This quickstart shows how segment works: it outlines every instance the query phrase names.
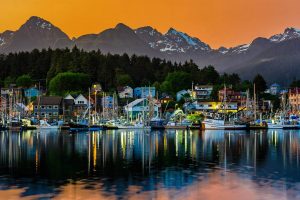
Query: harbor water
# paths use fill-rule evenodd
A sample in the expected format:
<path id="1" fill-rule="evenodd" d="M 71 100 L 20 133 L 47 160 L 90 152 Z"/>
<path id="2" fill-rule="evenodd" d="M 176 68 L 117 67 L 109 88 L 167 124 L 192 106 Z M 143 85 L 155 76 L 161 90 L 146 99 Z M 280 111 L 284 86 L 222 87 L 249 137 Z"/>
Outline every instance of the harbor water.
<path id="1" fill-rule="evenodd" d="M 162 131 L 122 130 L 91 132 L 86 132 L 71 134 L 67 132 L 49 131 L 40 132 L 36 131 L 12 132 L 0 132 L 0 199 L 135 199 L 221 199 L 225 200 L 240 199 L 300 199 L 300 130 L 266 130 L 244 131 L 196 131 L 174 130 Z"/>

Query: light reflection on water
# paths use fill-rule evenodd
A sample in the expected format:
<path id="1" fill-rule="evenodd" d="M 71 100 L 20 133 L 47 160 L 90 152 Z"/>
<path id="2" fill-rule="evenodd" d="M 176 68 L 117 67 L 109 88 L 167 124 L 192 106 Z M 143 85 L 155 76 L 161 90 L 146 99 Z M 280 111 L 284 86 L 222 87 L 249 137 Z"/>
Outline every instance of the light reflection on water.
<path id="1" fill-rule="evenodd" d="M 20 133 L 0 132 L 0 197 L 34 199 L 39 198 L 74 199 L 200 199 L 237 199 L 241 197 L 245 199 L 300 199 L 300 172 L 299 168 L 300 134 L 299 130 L 253 131 L 249 132 L 243 131 L 171 131 L 159 132 L 121 130 L 113 131 L 71 134 L 67 133 L 29 131 Z"/>

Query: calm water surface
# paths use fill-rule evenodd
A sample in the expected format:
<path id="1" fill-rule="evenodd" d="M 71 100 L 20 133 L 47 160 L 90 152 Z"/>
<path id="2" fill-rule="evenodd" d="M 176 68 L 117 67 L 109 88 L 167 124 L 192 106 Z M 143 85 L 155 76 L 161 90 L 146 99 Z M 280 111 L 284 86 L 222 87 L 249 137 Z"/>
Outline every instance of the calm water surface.
<path id="1" fill-rule="evenodd" d="M 20 133 L 0 132 L 0 199 L 75 199 L 203 199 L 207 200 L 212 199 L 300 199 L 300 130 L 252 131 L 172 131 L 158 132 L 121 130 L 123 131 L 111 131 L 73 134 L 56 132 L 45 132 L 29 131 Z"/>

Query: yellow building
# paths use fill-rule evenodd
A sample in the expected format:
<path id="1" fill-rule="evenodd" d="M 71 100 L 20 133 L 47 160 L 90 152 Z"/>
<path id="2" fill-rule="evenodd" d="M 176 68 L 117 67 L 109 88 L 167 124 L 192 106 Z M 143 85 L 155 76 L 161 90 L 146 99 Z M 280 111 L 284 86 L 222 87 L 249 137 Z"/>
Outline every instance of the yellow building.
<path id="1" fill-rule="evenodd" d="M 297 112 L 299 112 L 300 110 L 300 88 L 293 88 L 295 89 L 291 89 L 289 92 L 289 101 L 292 108 L 292 111 Z"/>

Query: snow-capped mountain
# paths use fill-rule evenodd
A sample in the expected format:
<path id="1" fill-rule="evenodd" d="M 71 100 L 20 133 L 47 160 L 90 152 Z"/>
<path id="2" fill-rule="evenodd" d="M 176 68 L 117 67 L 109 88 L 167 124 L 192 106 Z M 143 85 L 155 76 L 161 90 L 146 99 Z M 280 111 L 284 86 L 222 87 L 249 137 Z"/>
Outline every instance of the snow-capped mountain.
<path id="1" fill-rule="evenodd" d="M 16 31 L 11 35 L 10 42 L 6 42 L 6 39 L 2 40 L 2 46 L 0 46 L 0 53 L 4 52 L 27 51 L 35 48 L 39 49 L 46 48 L 62 48 L 70 45 L 71 41 L 68 36 L 64 33 L 58 28 L 49 22 L 39 17 L 33 16 L 27 20 L 25 24 L 24 24 Z"/>
<path id="2" fill-rule="evenodd" d="M 285 29 L 284 33 L 278 34 L 275 35 L 270 37 L 270 41 L 277 43 L 292 39 L 299 38 L 300 38 L 300 29 L 296 29 L 296 28 L 291 27 L 286 29 Z"/>
<path id="3" fill-rule="evenodd" d="M 3 46 L 8 44 L 9 43 L 10 43 L 12 36 L 13 38 L 14 32 L 12 31 L 8 31 L 10 30 L 6 31 L 2 33 L 0 33 L 0 46 Z"/>
<path id="4" fill-rule="evenodd" d="M 211 51 L 211 49 L 209 45 L 203 42 L 197 38 L 189 36 L 189 35 L 180 31 L 175 30 L 174 28 L 170 28 L 167 33 L 163 34 L 159 32 L 155 29 L 151 27 L 147 26 L 148 27 L 144 27 L 136 29 L 135 32 L 139 37 L 149 44 L 150 47 L 159 51 L 163 53 L 171 54 L 178 53 L 187 53 L 193 51 Z"/>
<path id="5" fill-rule="evenodd" d="M 283 33 L 274 35 L 269 38 L 258 37 L 248 44 L 239 45 L 231 48 L 221 47 L 218 49 L 213 49 L 207 44 L 203 42 L 199 39 L 181 31 L 171 28 L 165 33 L 161 33 L 157 30 L 149 26 L 139 28 L 135 30 L 121 23 L 114 27 L 95 34 L 87 34 L 71 40 L 65 33 L 48 21 L 38 17 L 32 17 L 16 31 L 6 31 L 0 34 L 0 53 L 6 53 L 24 51 L 30 51 L 34 49 L 53 48 L 71 48 L 76 45 L 80 48 L 88 51 L 100 49 L 104 53 L 121 54 L 126 53 L 130 55 L 134 54 L 139 55 L 146 55 L 150 57 L 159 57 L 163 59 L 180 62 L 184 62 L 191 59 L 200 67 L 209 65 L 213 65 L 219 72 L 230 72 L 239 73 L 244 78 L 250 79 L 255 74 L 260 73 L 268 78 L 269 81 L 281 82 L 296 77 L 300 77 L 300 30 L 295 28 L 286 28 Z"/>

